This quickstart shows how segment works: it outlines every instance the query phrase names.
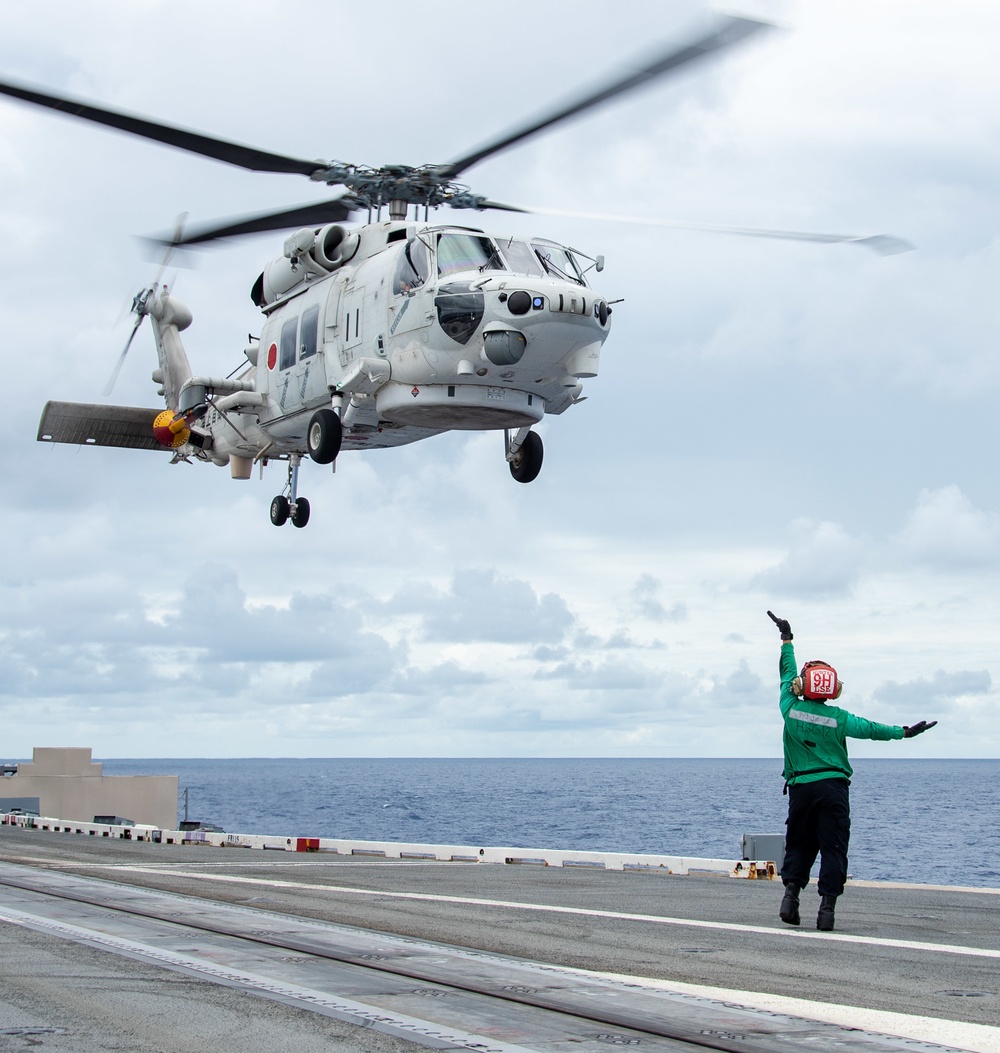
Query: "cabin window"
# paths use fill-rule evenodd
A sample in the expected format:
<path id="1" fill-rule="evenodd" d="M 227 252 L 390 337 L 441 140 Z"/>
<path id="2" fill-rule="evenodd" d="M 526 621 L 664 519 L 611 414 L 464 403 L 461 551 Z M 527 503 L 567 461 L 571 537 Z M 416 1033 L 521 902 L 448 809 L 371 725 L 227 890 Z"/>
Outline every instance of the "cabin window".
<path id="1" fill-rule="evenodd" d="M 318 305 L 306 310 L 302 315 L 299 340 L 300 350 L 300 361 L 315 355 L 318 347 L 318 322 L 320 309 Z"/>
<path id="2" fill-rule="evenodd" d="M 284 323 L 281 330 L 279 350 L 279 369 L 284 370 L 294 366 L 296 359 L 296 342 L 298 323 L 298 318 L 293 318 Z"/>
<path id="3" fill-rule="evenodd" d="M 426 282 L 429 272 L 429 263 L 427 247 L 420 239 L 410 239 L 402 249 L 399 256 L 393 281 L 393 294 L 398 295 L 404 295 L 420 287 Z"/>
<path id="4" fill-rule="evenodd" d="M 584 285 L 583 272 L 572 252 L 568 249 L 554 243 L 537 241 L 532 243 L 532 247 L 540 259 L 547 274 L 558 277 Z"/>
<path id="5" fill-rule="evenodd" d="M 529 276 L 540 277 L 544 274 L 538 258 L 524 241 L 509 240 L 501 242 L 501 252 L 507 263 L 509 269 L 514 273 Z"/>
<path id="6" fill-rule="evenodd" d="M 503 270 L 503 262 L 498 251 L 490 240 L 485 236 L 463 233 L 446 233 L 439 236 L 437 251 L 438 275 L 445 276 L 460 272 L 475 270 L 482 272 L 488 270 Z"/>

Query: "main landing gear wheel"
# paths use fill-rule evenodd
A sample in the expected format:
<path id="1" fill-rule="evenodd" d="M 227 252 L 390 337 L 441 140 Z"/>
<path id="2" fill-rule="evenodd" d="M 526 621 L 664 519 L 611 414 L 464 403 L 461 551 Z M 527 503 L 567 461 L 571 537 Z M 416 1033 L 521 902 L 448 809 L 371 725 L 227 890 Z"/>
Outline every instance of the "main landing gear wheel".
<path id="1" fill-rule="evenodd" d="M 331 408 L 319 409 L 312 417 L 307 430 L 307 445 L 309 454 L 316 463 L 323 464 L 333 463 L 340 450 L 342 441 L 342 428 L 340 419 Z"/>
<path id="2" fill-rule="evenodd" d="M 272 500 L 270 508 L 270 519 L 273 525 L 278 526 L 283 526 L 288 519 L 290 514 L 290 508 L 289 501 L 283 495 L 279 495 Z"/>
<path id="3" fill-rule="evenodd" d="M 310 507 L 308 500 L 304 498 L 298 498 L 291 510 L 290 516 L 293 526 L 300 528 L 305 527 L 309 521 Z"/>
<path id="4" fill-rule="evenodd" d="M 541 437 L 533 431 L 529 431 L 520 447 L 509 462 L 510 471 L 513 478 L 517 481 L 523 483 L 529 483 L 537 477 L 541 469 L 543 460 L 543 443 Z"/>
<path id="5" fill-rule="evenodd" d="M 282 527 L 289 519 L 296 528 L 306 527 L 310 517 L 310 505 L 307 499 L 298 496 L 297 487 L 299 467 L 302 455 L 294 452 L 289 457 L 287 497 L 284 492 L 272 500 L 270 510 L 270 518 L 273 525 Z M 325 411 L 331 413 L 339 429 L 339 419 L 330 411 Z"/>

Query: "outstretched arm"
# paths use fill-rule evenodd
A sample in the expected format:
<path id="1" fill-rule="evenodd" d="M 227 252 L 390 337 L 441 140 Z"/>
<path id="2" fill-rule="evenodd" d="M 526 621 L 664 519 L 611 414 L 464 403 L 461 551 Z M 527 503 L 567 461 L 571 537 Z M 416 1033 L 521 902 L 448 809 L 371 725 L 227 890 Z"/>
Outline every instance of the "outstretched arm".
<path id="1" fill-rule="evenodd" d="M 938 721 L 921 721 L 909 726 L 897 726 L 881 724 L 852 714 L 848 714 L 845 729 L 845 733 L 848 737 L 881 740 L 911 738 L 935 726 Z"/>

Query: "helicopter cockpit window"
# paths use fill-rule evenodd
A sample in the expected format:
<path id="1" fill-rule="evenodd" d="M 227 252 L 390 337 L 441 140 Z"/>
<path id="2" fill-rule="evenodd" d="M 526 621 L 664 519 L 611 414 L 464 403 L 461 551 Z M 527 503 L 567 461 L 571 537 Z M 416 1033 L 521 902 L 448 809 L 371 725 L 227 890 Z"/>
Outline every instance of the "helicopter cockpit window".
<path id="1" fill-rule="evenodd" d="M 553 243 L 535 241 L 532 246 L 547 274 L 581 284 L 586 285 L 583 275 L 583 271 L 572 252 L 564 247 Z"/>
<path id="2" fill-rule="evenodd" d="M 292 367 L 296 360 L 296 353 L 298 318 L 293 318 L 285 322 L 282 327 L 280 336 L 279 369 L 283 370 Z"/>
<path id="3" fill-rule="evenodd" d="M 507 263 L 509 270 L 515 273 L 528 276 L 541 277 L 543 273 L 539 260 L 528 245 L 524 242 L 511 239 L 506 241 L 501 241 L 500 245 L 502 254 Z"/>
<path id="4" fill-rule="evenodd" d="M 398 295 L 406 294 L 420 287 L 426 282 L 429 272 L 429 255 L 426 245 L 419 239 L 409 239 L 400 251 L 393 282 L 393 294 Z"/>
<path id="5" fill-rule="evenodd" d="M 496 270 L 504 269 L 503 261 L 497 249 L 489 239 L 479 235 L 463 233 L 446 233 L 439 236 L 437 251 L 438 272 L 441 277 L 461 272 Z"/>
<path id="6" fill-rule="evenodd" d="M 318 333 L 319 305 L 306 309 L 302 316 L 299 340 L 300 360 L 313 356 L 317 352 L 318 342 Z"/>

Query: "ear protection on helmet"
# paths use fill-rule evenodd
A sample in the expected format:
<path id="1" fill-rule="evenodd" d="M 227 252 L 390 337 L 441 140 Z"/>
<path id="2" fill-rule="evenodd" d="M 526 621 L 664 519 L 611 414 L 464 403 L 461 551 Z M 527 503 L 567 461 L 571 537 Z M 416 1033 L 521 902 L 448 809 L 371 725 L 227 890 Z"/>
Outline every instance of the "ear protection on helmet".
<path id="1" fill-rule="evenodd" d="M 834 700 L 840 697 L 843 687 L 834 668 L 824 661 L 809 661 L 803 666 L 800 676 L 794 678 L 791 687 L 793 694 L 808 699 L 821 701 Z"/>

